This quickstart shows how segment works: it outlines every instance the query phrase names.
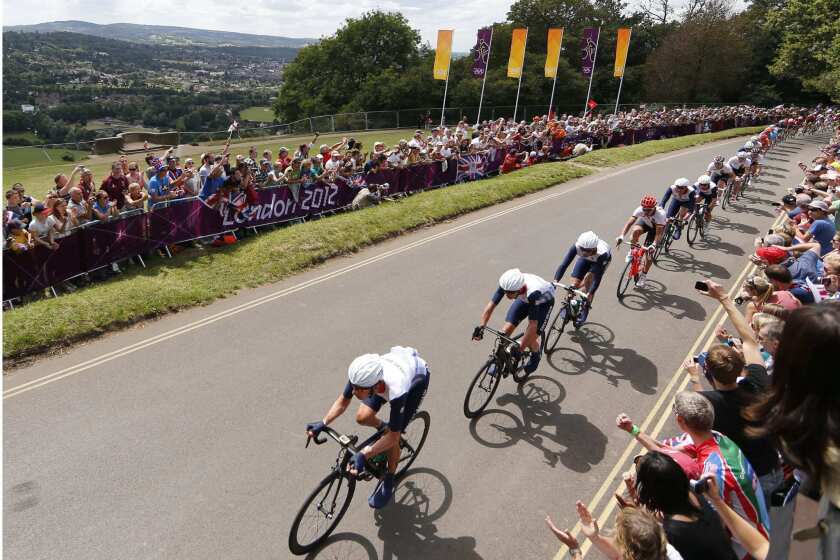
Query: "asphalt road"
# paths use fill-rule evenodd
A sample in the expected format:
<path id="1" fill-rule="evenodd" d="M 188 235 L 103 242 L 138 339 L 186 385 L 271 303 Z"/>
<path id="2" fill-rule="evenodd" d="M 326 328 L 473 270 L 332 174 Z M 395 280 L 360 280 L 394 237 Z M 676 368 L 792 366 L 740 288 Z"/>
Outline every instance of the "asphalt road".
<path id="1" fill-rule="evenodd" d="M 794 140 L 769 155 L 766 175 L 732 211 L 716 211 L 708 242 L 690 249 L 683 239 L 650 275 L 650 287 L 618 302 L 614 294 L 624 252 L 612 263 L 585 328 L 579 334 L 565 335 L 560 347 L 522 387 L 504 379 L 486 414 L 470 424 L 460 412 L 467 384 L 489 351 L 490 341 L 471 343 L 469 336 L 502 270 L 514 266 L 550 278 L 560 258 L 581 231 L 591 229 L 611 240 L 646 191 L 659 195 L 678 176 L 697 177 L 716 153 L 732 154 L 743 140 L 732 140 L 680 152 L 569 183 L 388 242 L 282 282 L 111 336 L 6 376 L 4 406 L 4 550 L 9 559 L 286 558 L 289 524 L 303 499 L 328 470 L 338 448 L 333 444 L 304 449 L 303 424 L 321 418 L 344 384 L 346 366 L 358 353 L 386 351 L 392 344 L 414 345 L 429 363 L 434 376 L 424 406 L 432 415 L 431 432 L 423 453 L 397 493 L 398 502 L 374 514 L 365 502 L 372 485 L 362 484 L 334 539 L 316 558 L 552 558 L 559 547 L 542 523 L 548 512 L 562 525 L 574 525 L 574 499 L 589 500 L 610 472 L 627 443 L 627 435 L 614 428 L 614 417 L 621 411 L 643 418 L 716 307 L 693 290 L 695 279 L 712 278 L 729 286 L 743 269 L 754 239 L 775 219 L 770 203 L 798 179 L 795 162 L 815 156 L 816 141 Z M 351 413 L 335 424 L 342 431 L 355 431 Z M 496 325 L 502 322 L 504 308 L 497 310 Z"/>

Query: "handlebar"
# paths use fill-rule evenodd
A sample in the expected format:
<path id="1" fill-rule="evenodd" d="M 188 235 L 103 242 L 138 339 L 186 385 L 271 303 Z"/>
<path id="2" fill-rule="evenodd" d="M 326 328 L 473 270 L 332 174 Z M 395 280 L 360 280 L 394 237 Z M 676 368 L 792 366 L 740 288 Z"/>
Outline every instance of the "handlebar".
<path id="1" fill-rule="evenodd" d="M 355 445 L 358 440 L 358 435 L 348 436 L 338 432 L 326 425 L 321 431 L 321 432 L 326 434 L 340 445 L 343 447 L 348 449 L 354 453 L 359 452 Z M 317 445 L 321 445 L 327 441 L 327 438 L 316 436 L 308 436 L 306 446 L 307 449 L 311 440 Z"/>
<path id="2" fill-rule="evenodd" d="M 583 298 L 587 298 L 588 294 L 587 293 L 568 285 L 564 284 L 560 282 L 552 282 L 553 285 L 559 288 L 565 289 L 568 292 L 573 293 Z"/>
<path id="3" fill-rule="evenodd" d="M 488 326 L 484 326 L 481 330 L 486 330 L 494 334 L 498 337 L 510 343 L 519 345 L 519 342 L 511 338 L 504 333 L 493 328 Z"/>
<path id="4" fill-rule="evenodd" d="M 623 244 L 629 245 L 633 248 L 635 248 L 639 247 L 647 251 L 649 251 L 653 249 L 653 245 L 644 246 L 638 243 L 634 243 L 629 241 L 623 241 Z"/>

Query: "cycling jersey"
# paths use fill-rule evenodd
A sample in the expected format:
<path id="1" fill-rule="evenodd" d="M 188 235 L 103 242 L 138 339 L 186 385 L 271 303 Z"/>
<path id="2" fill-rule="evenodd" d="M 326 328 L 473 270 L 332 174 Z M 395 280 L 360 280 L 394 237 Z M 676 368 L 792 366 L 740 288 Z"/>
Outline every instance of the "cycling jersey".
<path id="1" fill-rule="evenodd" d="M 574 243 L 567 252 L 565 257 L 556 271 L 554 279 L 559 283 L 574 258 L 577 256 L 577 260 L 572 272 L 572 278 L 581 279 L 591 271 L 593 280 L 590 289 L 590 293 L 594 294 L 599 286 L 603 274 L 611 260 L 611 251 L 609 246 L 604 240 L 599 240 L 596 253 L 592 255 L 584 255 Z"/>
<path id="2" fill-rule="evenodd" d="M 383 381 L 387 387 L 384 394 L 373 394 L 362 401 L 377 413 L 385 402 L 390 402 L 390 412 L 388 424 L 392 431 L 403 431 L 419 405 L 428 387 L 429 381 L 429 372 L 426 362 L 420 358 L 416 349 L 409 347 L 396 346 L 391 348 L 389 353 L 380 356 L 383 368 Z M 346 400 L 352 398 L 353 392 L 352 386 L 348 381 L 342 394 Z"/>
<path id="3" fill-rule="evenodd" d="M 729 159 L 727 163 L 734 173 L 739 176 L 745 172 L 751 165 L 751 160 L 747 157 L 742 164 L 737 156 L 733 156 L 733 157 Z"/>
<path id="4" fill-rule="evenodd" d="M 664 207 L 668 200 L 673 197 L 675 201 L 682 203 L 690 202 L 694 196 L 694 188 L 690 186 L 684 194 L 679 193 L 676 186 L 672 185 L 666 190 L 660 203 L 660 206 Z"/>
<path id="5" fill-rule="evenodd" d="M 633 212 L 632 216 L 636 218 L 636 224 L 643 225 L 653 228 L 658 225 L 665 226 L 667 219 L 664 209 L 658 207 L 652 215 L 645 215 L 641 206 L 640 206 Z"/>
<path id="6" fill-rule="evenodd" d="M 530 320 L 538 321 L 538 331 L 547 319 L 554 302 L 555 286 L 551 283 L 546 281 L 540 277 L 529 273 L 524 273 L 526 293 L 518 295 L 509 309 L 505 320 L 512 325 L 518 325 L 526 316 Z M 494 304 L 498 305 L 506 293 L 499 287 L 494 293 L 491 299 Z"/>
<path id="7" fill-rule="evenodd" d="M 717 188 L 716 184 L 708 184 L 704 185 L 696 182 L 693 186 L 697 197 L 703 199 L 705 202 L 710 203 L 717 197 Z"/>

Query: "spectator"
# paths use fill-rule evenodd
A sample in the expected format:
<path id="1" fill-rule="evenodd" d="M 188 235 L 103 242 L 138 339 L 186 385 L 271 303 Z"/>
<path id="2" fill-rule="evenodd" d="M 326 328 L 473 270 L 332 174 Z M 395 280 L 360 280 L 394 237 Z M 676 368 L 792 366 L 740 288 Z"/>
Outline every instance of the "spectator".
<path id="1" fill-rule="evenodd" d="M 127 194 L 129 182 L 127 177 L 123 174 L 123 170 L 121 164 L 114 162 L 111 167 L 111 173 L 101 184 L 100 192 L 106 192 L 110 201 L 115 203 L 117 210 L 121 210 L 125 202 L 125 194 Z"/>
<path id="2" fill-rule="evenodd" d="M 14 253 L 18 254 L 29 251 L 34 245 L 33 238 L 23 222 L 14 218 L 6 224 L 6 230 L 8 233 L 6 241 L 6 247 Z"/>
<path id="3" fill-rule="evenodd" d="M 6 200 L 5 211 L 11 213 L 13 219 L 23 221 L 27 221 L 31 215 L 31 208 L 28 203 L 23 202 L 20 194 L 17 190 L 11 189 L 6 192 L 5 196 Z"/>
<path id="4" fill-rule="evenodd" d="M 32 236 L 33 245 L 42 246 L 52 250 L 58 250 L 59 244 L 55 241 L 56 225 L 56 220 L 52 215 L 48 215 L 48 209 L 43 203 L 37 203 L 33 208 L 33 218 L 27 227 Z"/>
<path id="5" fill-rule="evenodd" d="M 803 233 L 800 238 L 803 242 L 807 242 L 813 239 L 820 244 L 820 255 L 826 254 L 832 250 L 832 239 L 837 232 L 834 223 L 828 218 L 828 205 L 823 201 L 819 200 L 811 202 L 808 206 L 810 222 L 807 232 Z"/>
<path id="6" fill-rule="evenodd" d="M 828 293 L 828 299 L 835 300 L 840 299 L 840 253 L 836 252 L 831 252 L 824 260 L 824 266 L 823 285 Z"/>
<path id="7" fill-rule="evenodd" d="M 134 182 L 129 185 L 129 189 L 125 196 L 126 198 L 123 210 L 125 211 L 143 209 L 145 208 L 148 198 L 148 194 L 144 191 L 139 183 Z"/>
<path id="8" fill-rule="evenodd" d="M 766 435 L 773 439 L 789 463 L 805 472 L 822 494 L 819 515 L 823 525 L 815 534 L 820 538 L 817 559 L 835 559 L 840 557 L 840 396 L 835 356 L 840 340 L 840 302 L 826 302 L 804 307 L 790 313 L 784 327 L 779 344 L 772 383 L 770 391 L 747 411 L 748 418 L 761 422 L 761 427 L 752 430 L 757 435 Z"/>
<path id="9" fill-rule="evenodd" d="M 745 282 L 741 297 L 748 300 L 745 316 L 747 322 L 750 322 L 754 314 L 763 310 L 765 304 L 776 304 L 781 306 L 786 309 L 791 310 L 798 308 L 802 304 L 788 290 L 775 290 L 773 284 L 766 278 L 762 276 L 753 276 Z"/>
<path id="10" fill-rule="evenodd" d="M 75 219 L 74 215 L 68 212 L 68 205 L 66 200 L 62 198 L 57 198 L 53 206 L 51 216 L 55 218 L 56 223 L 55 228 L 55 238 L 58 239 L 65 237 L 71 233 L 71 230 L 79 225 Z"/>
<path id="11" fill-rule="evenodd" d="M 64 197 L 73 186 L 73 181 L 76 175 L 80 173 L 85 168 L 82 166 L 75 166 L 69 178 L 62 173 L 55 175 L 54 179 L 55 191 Z"/>
<path id="12" fill-rule="evenodd" d="M 166 158 L 167 169 L 167 173 L 170 180 L 174 182 L 176 180 L 182 175 L 184 171 L 179 166 L 178 168 L 179 158 L 176 156 L 170 156 Z"/>
<path id="13" fill-rule="evenodd" d="M 285 172 L 286 168 L 288 168 L 291 163 L 292 159 L 289 154 L 289 149 L 285 147 L 280 147 L 276 161 L 280 162 L 281 166 L 281 171 Z"/>
<path id="14" fill-rule="evenodd" d="M 139 169 L 138 163 L 133 161 L 128 163 L 126 177 L 129 183 L 138 183 L 141 187 L 145 187 L 146 183 L 146 178 L 144 174 Z"/>
<path id="15" fill-rule="evenodd" d="M 361 188 L 352 201 L 351 206 L 354 209 L 361 209 L 380 204 L 381 200 L 380 185 L 368 185 L 368 186 Z"/>
<path id="16" fill-rule="evenodd" d="M 301 160 L 308 158 L 310 150 L 314 144 L 317 140 L 320 134 L 319 132 L 315 132 L 314 135 L 313 140 L 309 143 L 300 144 L 299 149 L 294 153 L 295 158 L 299 158 Z"/>
<path id="17" fill-rule="evenodd" d="M 156 174 L 150 180 L 148 184 L 148 193 L 150 208 L 159 203 L 167 202 L 180 196 L 179 192 L 170 178 L 167 167 L 159 164 Z"/>
<path id="18" fill-rule="evenodd" d="M 68 205 L 68 211 L 74 218 L 77 224 L 81 225 L 89 221 L 92 216 L 92 210 L 91 206 L 84 197 L 82 189 L 78 187 L 73 187 L 70 191 L 70 201 Z"/>
<path id="19" fill-rule="evenodd" d="M 185 196 L 197 196 L 200 191 L 200 178 L 196 173 L 194 166 L 194 160 L 191 158 L 186 158 L 184 164 L 183 172 L 185 176 L 182 186 Z"/>
<path id="20" fill-rule="evenodd" d="M 103 190 L 99 190 L 96 195 L 89 200 L 94 218 L 104 222 L 109 220 L 110 218 L 118 216 L 119 212 L 116 201 L 110 200 L 108 193 Z"/>

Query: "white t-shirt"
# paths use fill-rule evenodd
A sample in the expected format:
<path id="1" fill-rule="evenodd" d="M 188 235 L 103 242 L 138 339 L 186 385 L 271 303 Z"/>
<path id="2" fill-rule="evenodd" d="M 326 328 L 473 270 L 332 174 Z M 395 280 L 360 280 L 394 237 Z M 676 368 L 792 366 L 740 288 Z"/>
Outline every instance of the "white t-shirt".
<path id="1" fill-rule="evenodd" d="M 391 401 L 404 395 L 408 392 L 415 377 L 419 375 L 427 375 L 427 364 L 419 355 L 416 349 L 409 347 L 396 346 L 391 348 L 389 353 L 380 356 L 383 367 L 383 380 L 387 388 L 385 399 Z"/>
<path id="2" fill-rule="evenodd" d="M 33 219 L 28 226 L 28 230 L 33 234 L 40 238 L 47 237 L 48 233 L 56 226 L 56 220 L 54 216 L 49 215 L 44 222 L 40 222 L 36 219 Z"/>
<path id="3" fill-rule="evenodd" d="M 632 214 L 636 219 L 637 224 L 641 223 L 649 226 L 650 227 L 654 227 L 657 225 L 665 225 L 667 221 L 666 213 L 663 209 L 658 207 L 652 215 L 645 215 L 641 206 L 639 206 Z"/>

